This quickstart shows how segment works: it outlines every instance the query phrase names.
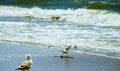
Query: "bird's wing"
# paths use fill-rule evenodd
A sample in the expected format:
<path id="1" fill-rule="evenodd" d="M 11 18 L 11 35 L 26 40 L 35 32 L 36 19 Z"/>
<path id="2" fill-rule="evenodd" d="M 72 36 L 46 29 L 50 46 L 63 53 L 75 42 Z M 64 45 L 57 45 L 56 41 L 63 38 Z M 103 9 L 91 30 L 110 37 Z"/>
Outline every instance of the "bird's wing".
<path id="1" fill-rule="evenodd" d="M 69 50 L 71 46 L 72 45 L 68 46 L 65 50 Z"/>

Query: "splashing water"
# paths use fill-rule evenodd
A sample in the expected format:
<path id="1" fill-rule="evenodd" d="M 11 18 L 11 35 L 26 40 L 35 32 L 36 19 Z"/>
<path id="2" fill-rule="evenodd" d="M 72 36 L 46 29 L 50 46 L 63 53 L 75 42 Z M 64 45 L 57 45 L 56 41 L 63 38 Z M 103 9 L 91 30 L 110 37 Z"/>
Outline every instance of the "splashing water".
<path id="1" fill-rule="evenodd" d="M 42 44 L 43 45 L 54 45 L 58 46 L 73 45 L 77 45 L 78 47 L 77 53 L 78 52 L 82 52 L 80 51 L 87 52 L 102 54 L 105 54 L 111 56 L 119 57 L 120 55 L 120 43 L 120 15 L 119 13 L 115 13 L 108 11 L 104 10 L 100 10 L 82 9 L 74 9 L 76 10 L 70 9 L 65 10 L 63 9 L 54 9 L 56 10 L 50 9 L 43 9 L 36 7 L 30 8 L 10 7 L 4 6 L 0 6 L 0 41 L 7 41 L 11 42 L 38 45 L 38 46 Z"/>

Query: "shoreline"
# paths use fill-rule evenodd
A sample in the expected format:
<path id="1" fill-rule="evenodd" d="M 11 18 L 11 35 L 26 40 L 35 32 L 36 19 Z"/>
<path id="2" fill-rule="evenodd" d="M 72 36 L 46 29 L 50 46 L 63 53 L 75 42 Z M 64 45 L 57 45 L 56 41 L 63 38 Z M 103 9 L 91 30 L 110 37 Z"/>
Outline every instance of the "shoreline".
<path id="1" fill-rule="evenodd" d="M 59 58 L 60 54 L 61 56 L 61 52 L 58 50 L 54 50 L 46 48 L 39 48 L 31 46 L 20 45 L 10 44 L 6 44 L 0 43 L 0 67 L 1 71 L 15 71 L 15 69 L 20 63 L 26 59 L 26 54 L 30 54 L 32 55 L 33 65 L 31 69 L 29 70 L 32 71 L 40 70 L 45 71 L 80 71 L 78 70 L 85 71 L 119 71 L 120 69 L 120 60 L 118 59 L 111 58 L 100 56 L 88 54 L 81 53 L 79 54 L 71 52 L 70 51 L 69 56 L 74 57 L 75 58 Z M 57 56 L 59 57 L 55 57 L 56 56 Z"/>
<path id="2" fill-rule="evenodd" d="M 20 42 L 15 42 L 9 41 L 11 42 L 7 41 L 0 41 L 0 44 L 13 45 L 24 46 L 31 47 L 42 48 L 42 49 L 46 48 L 44 49 L 48 48 L 49 44 L 47 47 L 47 45 L 33 44 Z M 82 54 L 80 53 L 84 54 L 93 55 L 105 57 L 116 59 L 120 59 L 120 57 L 110 55 L 102 54 L 91 52 L 86 52 L 82 51 L 80 52 L 76 51 L 72 53 Z M 56 50 L 56 48 L 53 48 L 53 50 Z M 57 50 L 59 50 L 58 48 Z"/>

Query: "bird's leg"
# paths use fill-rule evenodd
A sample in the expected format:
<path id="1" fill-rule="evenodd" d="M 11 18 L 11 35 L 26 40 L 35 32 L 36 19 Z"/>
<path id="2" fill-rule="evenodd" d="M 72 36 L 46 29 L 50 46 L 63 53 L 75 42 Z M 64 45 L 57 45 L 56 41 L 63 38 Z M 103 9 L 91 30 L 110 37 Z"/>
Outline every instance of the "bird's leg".
<path id="1" fill-rule="evenodd" d="M 66 57 L 68 57 L 68 53 L 66 53 Z"/>
<path id="2" fill-rule="evenodd" d="M 63 58 L 64 53 L 62 53 L 61 58 Z"/>

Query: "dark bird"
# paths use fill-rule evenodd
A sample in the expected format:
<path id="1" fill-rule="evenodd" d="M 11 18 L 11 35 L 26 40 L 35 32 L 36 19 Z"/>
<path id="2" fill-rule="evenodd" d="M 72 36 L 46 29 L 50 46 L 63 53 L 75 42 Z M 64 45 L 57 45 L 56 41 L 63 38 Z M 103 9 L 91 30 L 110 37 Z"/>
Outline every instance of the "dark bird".
<path id="1" fill-rule="evenodd" d="M 75 45 L 74 48 L 77 48 L 77 45 Z"/>
<path id="2" fill-rule="evenodd" d="M 62 53 L 61 58 L 66 57 L 68 57 L 68 53 L 70 48 L 71 48 L 71 45 L 66 48 L 61 49 Z M 65 55 L 67 56 L 64 56 Z"/>
<path id="3" fill-rule="evenodd" d="M 53 45 L 49 45 L 48 48 L 51 48 L 52 46 Z"/>
<path id="4" fill-rule="evenodd" d="M 27 71 L 31 68 L 33 63 L 32 62 L 31 57 L 32 56 L 28 55 L 26 60 L 21 63 L 17 68 L 16 70 Z"/>

